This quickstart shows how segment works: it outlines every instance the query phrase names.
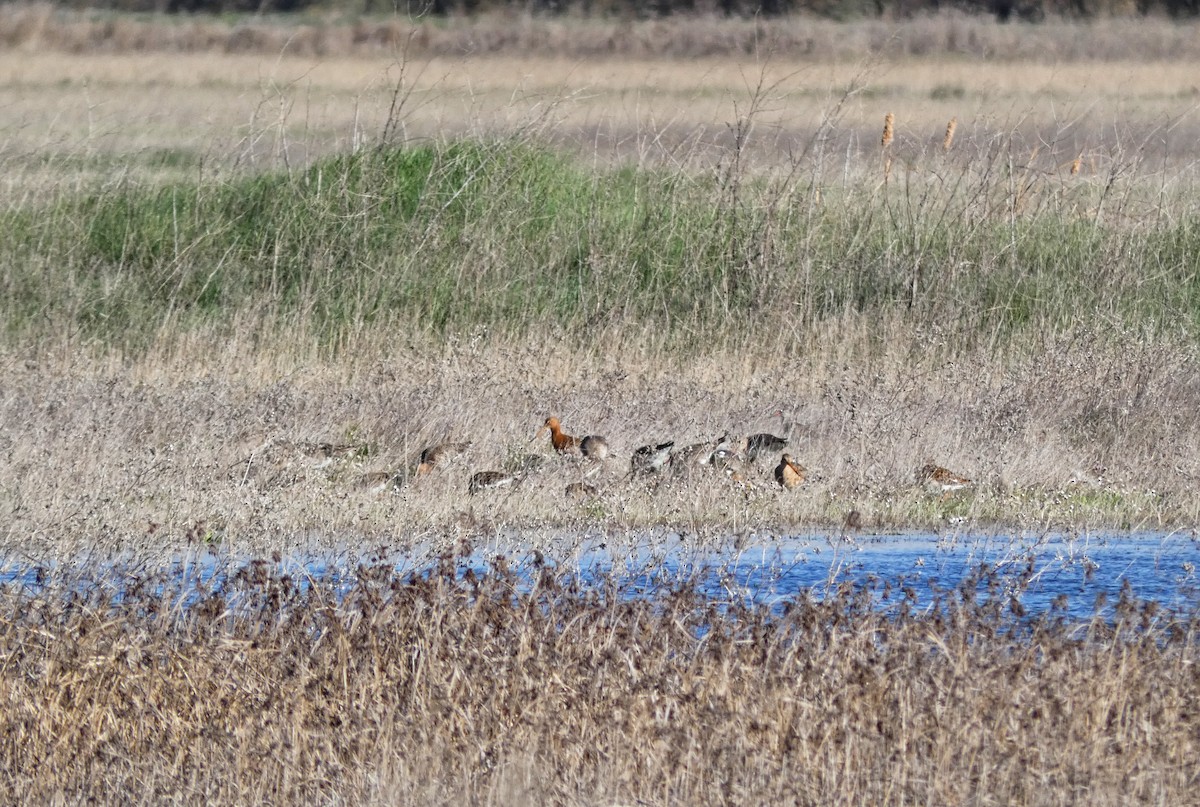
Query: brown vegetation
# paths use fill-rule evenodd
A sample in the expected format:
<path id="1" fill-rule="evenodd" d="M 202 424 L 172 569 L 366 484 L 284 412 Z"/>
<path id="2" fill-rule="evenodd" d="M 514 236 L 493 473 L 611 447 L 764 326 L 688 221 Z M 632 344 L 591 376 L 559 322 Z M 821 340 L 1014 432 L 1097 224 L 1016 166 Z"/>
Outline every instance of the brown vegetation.
<path id="1" fill-rule="evenodd" d="M 265 551 L 301 537 L 408 543 L 433 537 L 478 536 L 506 526 L 552 529 L 586 525 L 622 530 L 662 524 L 719 535 L 746 529 L 787 530 L 806 525 L 836 527 L 853 507 L 873 529 L 938 524 L 950 513 L 983 525 L 1161 528 L 1200 522 L 1197 402 L 1200 373 L 1191 349 L 1130 334 L 1121 348 L 1108 340 L 1048 342 L 1022 358 L 1000 363 L 986 355 L 945 364 L 935 335 L 928 335 L 924 354 L 908 352 L 909 338 L 894 330 L 895 350 L 881 353 L 845 342 L 841 326 L 816 340 L 827 346 L 803 360 L 745 351 L 679 360 L 616 343 L 596 353 L 485 342 L 407 352 L 365 342 L 352 350 L 360 357 L 329 364 L 280 345 L 257 352 L 144 358 L 126 368 L 71 358 L 9 356 L 5 397 L 0 402 L 4 456 L 0 481 L 7 513 L 0 539 L 8 551 L 100 541 L 106 546 L 155 550 L 186 547 L 192 526 L 200 521 L 235 549 Z M 665 438 L 684 446 L 770 427 L 781 404 L 799 431 L 787 449 L 811 473 L 798 495 L 782 495 L 771 476 L 778 454 L 754 466 L 747 491 L 708 471 L 671 475 L 658 488 L 625 478 L 635 448 Z M 581 481 L 579 461 L 554 456 L 549 440 L 533 441 L 547 405 L 607 435 L 613 455 L 589 482 L 600 494 L 590 501 L 563 503 L 565 485 Z M 969 495 L 943 502 L 916 485 L 915 473 L 930 457 L 977 481 Z M 483 469 L 521 475 L 523 483 L 501 496 L 470 497 L 470 475 Z M 423 448 L 447 439 L 473 441 L 466 453 L 411 479 Z M 294 447 L 300 443 L 361 445 L 345 457 L 312 459 Z M 400 492 L 366 493 L 356 483 L 372 471 L 402 479 Z M 837 357 L 848 353 L 870 361 L 849 367 Z"/>
<path id="2" fill-rule="evenodd" d="M 1195 673 L 1197 620 L 1122 597 L 1113 622 L 1066 623 L 1054 614 L 1024 623 L 1009 615 L 1008 582 L 983 574 L 942 595 L 932 612 L 910 608 L 907 591 L 893 590 L 887 614 L 875 608 L 882 590 L 844 588 L 820 604 L 800 597 L 776 612 L 705 599 L 689 582 L 630 599 L 614 583 L 582 587 L 534 562 L 532 586 L 515 578 L 500 557 L 489 574 L 460 576 L 449 554 L 428 578 L 402 577 L 386 566 L 360 568 L 351 591 L 339 596 L 328 582 L 283 575 L 274 563 L 257 561 L 231 575 L 227 586 L 181 608 L 184 583 L 153 575 L 85 586 L 53 574 L 28 591 L 14 584 L 0 591 L 0 796 L 5 802 L 489 804 L 1071 804 L 1085 791 L 1088 804 L 1185 803 L 1195 791 L 1200 682 Z"/>

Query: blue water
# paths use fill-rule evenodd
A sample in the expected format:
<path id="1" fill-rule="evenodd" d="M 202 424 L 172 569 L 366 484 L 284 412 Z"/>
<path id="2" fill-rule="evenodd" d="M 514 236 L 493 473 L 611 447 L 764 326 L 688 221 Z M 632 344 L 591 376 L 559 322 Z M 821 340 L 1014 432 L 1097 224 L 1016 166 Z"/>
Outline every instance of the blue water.
<path id="1" fill-rule="evenodd" d="M 656 533 L 630 537 L 560 536 L 537 551 L 514 538 L 498 539 L 454 560 L 457 574 L 487 574 L 500 554 L 521 581 L 532 581 L 538 563 L 578 579 L 584 586 L 615 583 L 623 597 L 648 597 L 677 583 L 691 582 L 709 597 L 722 602 L 778 605 L 801 594 L 820 600 L 846 583 L 871 586 L 882 608 L 899 599 L 903 590 L 914 608 L 930 607 L 938 590 L 957 588 L 984 563 L 999 574 L 990 591 L 979 583 L 979 595 L 1017 600 L 1028 614 L 1044 613 L 1057 598 L 1065 598 L 1067 616 L 1090 617 L 1099 602 L 1116 603 L 1124 589 L 1137 598 L 1183 612 L 1200 606 L 1200 538 L 1190 533 L 1106 535 L 1102 534 L 958 535 L 901 534 L 861 537 L 849 542 L 836 535 L 760 536 L 714 543 L 679 534 Z M 327 590 L 343 593 L 355 585 L 361 566 L 392 571 L 401 576 L 429 574 L 436 564 L 433 548 L 363 552 L 342 545 L 339 549 L 292 552 L 272 561 L 205 550 L 156 562 L 129 556 L 0 564 L 0 584 L 22 586 L 30 595 L 70 580 L 69 588 L 101 587 L 118 598 L 132 580 L 147 580 L 151 589 L 187 607 L 212 592 L 222 592 L 231 604 L 252 604 L 255 586 L 238 585 L 234 575 L 254 562 L 274 575 L 289 575 L 300 588 L 319 583 Z"/>
<path id="2" fill-rule="evenodd" d="M 847 542 L 836 536 L 809 536 L 754 542 L 743 548 L 691 549 L 681 540 L 670 546 L 634 547 L 618 554 L 594 547 L 580 557 L 584 575 L 611 573 L 649 588 L 672 580 L 698 576 L 706 592 L 717 598 L 774 605 L 806 592 L 817 600 L 837 590 L 842 583 L 873 584 L 875 590 L 908 588 L 918 608 L 931 605 L 935 590 L 956 588 L 983 563 L 996 572 L 1001 585 L 995 595 L 1017 599 L 1028 613 L 1045 612 L 1057 598 L 1066 597 L 1066 614 L 1078 617 L 1092 615 L 1098 601 L 1116 602 L 1124 589 L 1135 597 L 1184 611 L 1200 605 L 1200 539 L 1190 533 L 1141 535 L 936 536 L 908 534 L 873 537 Z"/>

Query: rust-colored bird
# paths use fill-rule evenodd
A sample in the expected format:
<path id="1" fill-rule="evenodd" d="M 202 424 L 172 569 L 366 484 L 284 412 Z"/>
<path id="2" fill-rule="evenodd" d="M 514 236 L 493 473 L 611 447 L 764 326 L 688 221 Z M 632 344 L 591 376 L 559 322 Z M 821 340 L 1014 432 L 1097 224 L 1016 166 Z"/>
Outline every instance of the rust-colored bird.
<path id="1" fill-rule="evenodd" d="M 416 472 L 418 476 L 427 474 L 439 465 L 453 457 L 463 453 L 472 445 L 470 441 L 464 442 L 445 442 L 428 447 L 422 450 Z"/>
<path id="2" fill-rule="evenodd" d="M 918 473 L 918 481 L 932 489 L 947 493 L 965 488 L 973 484 L 972 480 L 928 461 Z"/>
<path id="3" fill-rule="evenodd" d="M 567 434 L 562 431 L 560 420 L 556 417 L 552 416 L 547 418 L 544 424 L 539 430 L 535 438 L 540 438 L 543 433 L 549 431 L 552 445 L 557 453 L 566 455 L 581 456 L 589 459 L 602 460 L 608 456 L 609 451 L 607 442 L 603 437 L 591 435 L 580 438 Z"/>
<path id="4" fill-rule="evenodd" d="M 775 469 L 775 478 L 779 485 L 786 489 L 793 489 L 799 486 L 805 481 L 806 469 L 794 461 L 790 455 L 785 453 L 781 456 L 781 461 Z"/>

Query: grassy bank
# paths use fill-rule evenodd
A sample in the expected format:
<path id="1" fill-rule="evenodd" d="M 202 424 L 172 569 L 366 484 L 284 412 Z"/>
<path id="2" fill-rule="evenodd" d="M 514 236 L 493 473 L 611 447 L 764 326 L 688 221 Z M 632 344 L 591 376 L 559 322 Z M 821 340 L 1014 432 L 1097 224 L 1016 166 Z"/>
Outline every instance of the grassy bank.
<path id="1" fill-rule="evenodd" d="M 668 353 L 736 347 L 769 356 L 809 349 L 806 334 L 846 317 L 901 322 L 914 333 L 939 333 L 950 355 L 1038 342 L 1095 320 L 1191 341 L 1200 322 L 1200 227 L 1191 195 L 1163 197 L 1152 176 L 1126 179 L 1121 172 L 1138 169 L 1136 155 L 1112 165 L 1106 175 L 1082 177 L 1069 160 L 1055 174 L 1018 162 L 1012 142 L 960 156 L 942 149 L 901 157 L 884 148 L 875 165 L 836 166 L 853 172 L 834 185 L 828 167 L 809 160 L 765 177 L 742 170 L 736 140 L 712 172 L 589 168 L 520 137 L 415 147 L 386 147 L 321 160 L 303 169 L 214 177 L 195 167 L 195 176 L 161 183 L 126 176 L 93 189 L 52 194 L 2 211 L 3 317 L 10 342 L 34 341 L 62 328 L 116 349 L 138 351 L 169 331 L 206 327 L 228 332 L 253 319 L 256 332 L 316 339 L 336 350 L 369 332 L 432 339 L 481 330 L 516 338 L 558 334 L 578 345 L 637 330 L 652 333 Z"/>
<path id="2" fill-rule="evenodd" d="M 621 534 L 663 524 L 706 539 L 753 531 L 785 535 L 814 528 L 838 530 L 851 509 L 861 511 L 867 533 L 918 527 L 957 532 L 1001 528 L 1065 530 L 1193 528 L 1200 521 L 1198 423 L 1190 414 L 1199 395 L 1194 355 L 1178 345 L 1135 335 L 1120 349 L 1114 333 L 1049 340 L 1042 350 L 1002 361 L 985 355 L 953 361 L 921 357 L 902 339 L 880 347 L 866 330 L 851 343 L 842 327 L 825 331 L 820 349 L 784 361 L 731 351 L 679 359 L 602 343 L 594 353 L 486 338 L 458 338 L 445 345 L 391 345 L 330 363 L 292 349 L 264 351 L 253 339 L 196 339 L 131 362 L 111 355 L 85 362 L 70 343 L 47 346 L 39 361 L 7 353 L 8 382 L 0 402 L 6 463 L 0 466 L 0 504 L 10 516 L 0 527 L 0 547 L 17 557 L 90 546 L 156 552 L 194 544 L 197 523 L 233 551 L 265 553 L 300 542 L 453 542 L 515 529 L 551 542 L 557 530 L 602 529 Z M 801 490 L 780 491 L 770 473 L 778 457 L 762 460 L 741 485 L 717 473 L 653 482 L 625 479 L 634 448 L 673 439 L 681 447 L 721 435 L 790 431 L 793 456 L 810 471 Z M 548 439 L 532 439 L 551 413 L 560 415 L 569 433 L 605 435 L 613 454 L 600 470 L 554 456 Z M 473 442 L 468 452 L 391 493 L 367 487 L 372 473 L 411 475 L 421 448 L 448 439 Z M 946 498 L 919 487 L 914 474 L 929 459 L 977 480 L 974 488 Z M 472 496 L 466 486 L 476 470 L 516 470 L 532 454 L 543 463 L 514 489 Z M 362 447 L 330 462 L 307 448 L 324 442 Z M 564 489 L 586 472 L 596 495 L 569 499 Z"/>
<path id="3" fill-rule="evenodd" d="M 1056 174 L 1016 160 L 1013 140 L 970 149 L 943 142 L 906 156 L 897 142 L 880 148 L 873 164 L 827 164 L 816 145 L 783 173 L 747 170 L 736 143 L 708 170 L 589 166 L 524 136 L 365 149 L 289 170 L 213 172 L 185 161 L 166 175 L 130 172 L 100 184 L 30 193 L 2 211 L 0 314 L 11 372 L 5 406 L 10 452 L 5 495 L 13 509 L 10 542 L 76 540 L 103 533 L 121 543 L 180 541 L 197 522 L 252 544 L 310 528 L 378 535 L 591 523 L 624 530 L 660 524 L 727 531 L 837 525 L 856 508 L 874 529 L 954 523 L 1141 528 L 1194 525 L 1200 510 L 1197 424 L 1186 416 L 1200 401 L 1195 345 L 1200 305 L 1200 234 L 1186 170 L 1165 190 L 1162 174 L 1128 155 L 1097 175 L 1066 162 Z M 756 469 L 745 491 L 720 478 L 654 492 L 621 479 L 636 446 L 786 428 L 811 478 L 802 495 L 780 495 L 766 466 Z M 514 468 L 527 453 L 549 455 L 549 444 L 528 442 L 548 414 L 560 414 L 570 429 L 606 435 L 615 449 L 591 501 L 561 505 L 563 489 L 582 469 L 553 460 L 512 495 L 482 503 L 464 495 L 471 472 Z M 443 439 L 471 440 L 472 452 L 430 484 L 415 484 L 399 496 L 368 496 L 357 482 L 372 472 L 407 475 L 420 448 Z M 914 471 L 931 458 L 977 480 L 970 494 L 939 501 L 915 486 Z M 318 468 L 296 445 L 361 443 L 349 459 Z"/>

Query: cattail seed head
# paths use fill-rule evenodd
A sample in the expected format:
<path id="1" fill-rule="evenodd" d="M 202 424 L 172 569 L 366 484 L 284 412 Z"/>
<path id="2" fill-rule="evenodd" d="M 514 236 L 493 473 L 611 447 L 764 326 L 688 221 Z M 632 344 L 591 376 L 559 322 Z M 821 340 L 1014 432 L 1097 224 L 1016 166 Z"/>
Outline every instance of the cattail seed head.
<path id="1" fill-rule="evenodd" d="M 888 112 L 885 117 L 884 126 L 881 141 L 881 147 L 886 149 L 892 142 L 894 134 L 894 113 Z"/>
<path id="2" fill-rule="evenodd" d="M 957 117 L 952 117 L 948 123 L 946 128 L 942 146 L 944 152 L 948 152 L 952 145 L 957 123 Z"/>

